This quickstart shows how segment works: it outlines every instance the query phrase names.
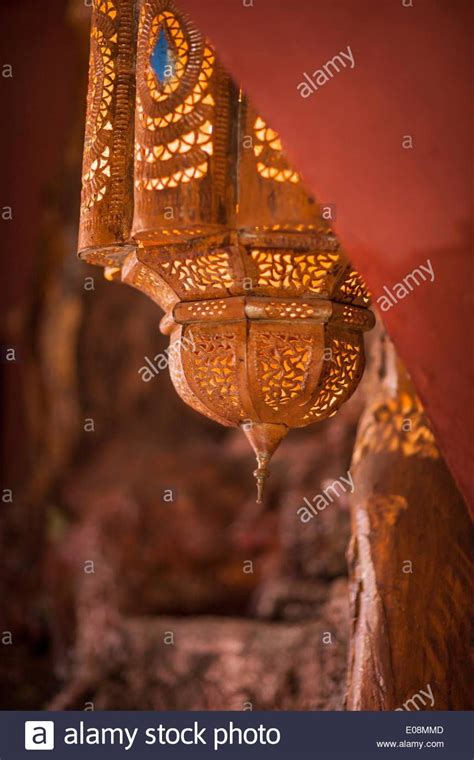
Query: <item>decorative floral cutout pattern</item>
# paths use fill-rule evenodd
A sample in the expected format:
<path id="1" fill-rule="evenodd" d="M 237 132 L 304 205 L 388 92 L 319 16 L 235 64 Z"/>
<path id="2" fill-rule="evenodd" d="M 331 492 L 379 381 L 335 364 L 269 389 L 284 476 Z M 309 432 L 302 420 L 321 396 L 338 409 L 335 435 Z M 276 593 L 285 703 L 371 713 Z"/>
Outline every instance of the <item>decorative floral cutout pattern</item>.
<path id="1" fill-rule="evenodd" d="M 89 96 L 84 149 L 83 174 L 83 195 L 82 202 L 83 208 L 89 209 L 102 200 L 107 191 L 111 174 L 110 158 L 113 135 L 111 116 L 111 107 L 116 79 L 115 48 L 117 44 L 117 32 L 113 22 L 118 14 L 113 0 L 103 0 L 96 3 L 97 19 L 91 31 L 91 44 L 89 82 Z"/>
<path id="2" fill-rule="evenodd" d="M 335 296 L 335 300 L 346 301 L 353 303 L 357 303 L 364 306 L 368 306 L 370 303 L 370 296 L 366 286 L 359 274 L 354 270 L 349 270 L 349 271 L 343 282 L 340 286 Z"/>
<path id="3" fill-rule="evenodd" d="M 269 406 L 275 411 L 298 398 L 305 388 L 307 373 L 311 363 L 313 342 L 312 338 L 298 335 L 292 336 L 284 333 L 266 332 L 259 332 L 257 339 L 257 372 L 264 401 Z"/>
<path id="4" fill-rule="evenodd" d="M 270 179 L 279 182 L 299 183 L 300 179 L 299 174 L 290 168 L 282 152 L 282 146 L 281 141 L 277 132 L 269 127 L 259 115 L 254 124 L 254 133 L 255 141 L 253 146 L 254 154 L 257 160 L 257 170 L 263 178 Z"/>
<path id="5" fill-rule="evenodd" d="M 358 382 L 361 368 L 362 343 L 360 336 L 355 336 L 352 340 L 333 337 L 329 343 L 330 357 L 326 362 L 321 378 L 319 392 L 316 399 L 309 412 L 305 415 L 304 419 L 309 421 L 323 417 L 331 416 L 351 394 Z"/>
<path id="6" fill-rule="evenodd" d="M 217 251 L 194 258 L 177 258 L 172 261 L 164 262 L 160 265 L 170 277 L 177 277 L 185 291 L 189 292 L 196 291 L 204 292 L 210 289 L 222 290 L 222 288 L 229 288 L 233 282 L 232 272 L 229 255 L 224 251 Z"/>
<path id="7" fill-rule="evenodd" d="M 339 254 L 335 252 L 311 253 L 298 253 L 273 250 L 263 250 L 253 249 L 251 253 L 251 257 L 258 267 L 258 285 L 300 293 L 306 292 L 329 296 L 329 278 L 335 275 L 341 267 L 341 259 Z"/>
<path id="8" fill-rule="evenodd" d="M 209 402 L 212 408 L 227 419 L 241 415 L 241 410 L 237 368 L 238 336 L 232 328 L 215 331 L 200 330 L 193 325 L 193 334 L 194 346 L 189 351 L 192 368 L 192 381 L 199 390 L 201 397 Z"/>
<path id="9" fill-rule="evenodd" d="M 167 3 L 163 0 L 155 0 L 142 6 L 139 27 L 139 57 L 145 57 L 144 80 L 137 83 L 137 137 L 135 147 L 137 174 L 135 185 L 137 189 L 149 191 L 177 187 L 182 184 L 204 177 L 208 170 L 209 158 L 213 153 L 213 117 L 215 101 L 209 87 L 214 68 L 215 57 L 213 52 L 189 26 L 184 24 L 177 12 L 166 9 Z M 166 48 L 162 55 L 168 55 L 161 71 L 157 72 L 154 67 L 154 52 L 158 44 Z"/>

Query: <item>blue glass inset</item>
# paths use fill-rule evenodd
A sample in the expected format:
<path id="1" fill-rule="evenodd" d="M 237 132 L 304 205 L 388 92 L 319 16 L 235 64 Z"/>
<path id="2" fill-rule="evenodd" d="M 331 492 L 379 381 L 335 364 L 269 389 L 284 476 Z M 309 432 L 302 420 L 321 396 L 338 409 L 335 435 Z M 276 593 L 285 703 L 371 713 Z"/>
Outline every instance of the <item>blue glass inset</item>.
<path id="1" fill-rule="evenodd" d="M 152 52 L 150 60 L 151 66 L 160 83 L 173 77 L 174 75 L 174 57 L 173 52 L 170 47 L 166 33 L 162 26 Z"/>

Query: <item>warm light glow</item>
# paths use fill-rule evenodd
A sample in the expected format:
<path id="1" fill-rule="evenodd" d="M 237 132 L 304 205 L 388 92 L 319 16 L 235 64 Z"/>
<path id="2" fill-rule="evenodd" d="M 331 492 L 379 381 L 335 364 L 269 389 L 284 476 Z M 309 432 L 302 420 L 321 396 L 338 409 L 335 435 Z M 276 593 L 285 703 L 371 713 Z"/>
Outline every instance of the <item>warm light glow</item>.
<path id="1" fill-rule="evenodd" d="M 316 203 L 305 193 L 300 176 L 287 162 L 278 133 L 268 125 L 230 81 L 208 42 L 170 0 L 144 0 L 136 26 L 133 0 L 121 0 L 119 15 L 113 1 L 96 2 L 93 18 L 91 63 L 83 183 L 81 230 L 84 259 L 104 265 L 107 279 L 118 277 L 145 293 L 166 312 L 161 324 L 171 342 L 170 373 L 177 391 L 188 405 L 221 424 L 242 427 L 256 452 L 258 493 L 261 497 L 269 458 L 289 430 L 332 416 L 356 388 L 364 367 L 363 334 L 374 322 L 365 285 L 350 265 Z M 128 91 L 117 86 L 130 74 L 118 53 L 118 40 L 129 39 L 130 60 L 136 60 L 135 78 Z"/>

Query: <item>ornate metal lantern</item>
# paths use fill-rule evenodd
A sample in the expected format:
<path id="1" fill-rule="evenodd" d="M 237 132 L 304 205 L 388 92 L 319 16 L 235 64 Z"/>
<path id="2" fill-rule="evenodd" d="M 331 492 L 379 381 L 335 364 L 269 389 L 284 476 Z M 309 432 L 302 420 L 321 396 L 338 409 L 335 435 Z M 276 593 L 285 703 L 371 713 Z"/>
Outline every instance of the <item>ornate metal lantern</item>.
<path id="1" fill-rule="evenodd" d="M 170 370 L 175 389 L 188 405 L 225 426 L 242 426 L 257 455 L 258 497 L 260 501 L 269 458 L 290 428 L 301 427 L 333 415 L 356 388 L 364 367 L 363 332 L 374 325 L 366 291 L 311 197 L 305 192 L 299 174 L 288 165 L 277 133 L 266 124 L 222 68 L 211 45 L 170 0 L 95 0 L 92 21 L 90 67 L 79 249 L 81 259 L 106 267 L 106 277 L 116 277 L 149 295 L 165 312 L 160 329 L 171 337 Z"/>

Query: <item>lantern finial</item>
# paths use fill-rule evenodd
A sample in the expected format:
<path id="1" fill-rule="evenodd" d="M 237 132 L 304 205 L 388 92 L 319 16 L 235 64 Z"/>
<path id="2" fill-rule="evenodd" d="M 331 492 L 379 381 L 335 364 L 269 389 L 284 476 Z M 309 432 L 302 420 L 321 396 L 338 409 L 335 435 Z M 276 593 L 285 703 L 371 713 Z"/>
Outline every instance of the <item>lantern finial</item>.
<path id="1" fill-rule="evenodd" d="M 261 503 L 263 499 L 263 494 L 265 481 L 268 475 L 268 466 L 270 459 L 282 440 L 287 435 L 289 428 L 283 424 L 255 422 L 246 422 L 242 426 L 246 436 L 250 443 L 256 455 L 257 461 L 257 468 L 254 472 L 257 483 L 257 503 Z"/>

